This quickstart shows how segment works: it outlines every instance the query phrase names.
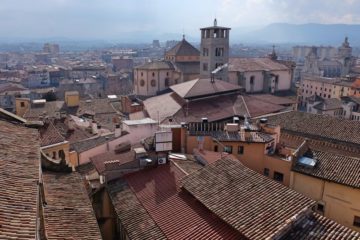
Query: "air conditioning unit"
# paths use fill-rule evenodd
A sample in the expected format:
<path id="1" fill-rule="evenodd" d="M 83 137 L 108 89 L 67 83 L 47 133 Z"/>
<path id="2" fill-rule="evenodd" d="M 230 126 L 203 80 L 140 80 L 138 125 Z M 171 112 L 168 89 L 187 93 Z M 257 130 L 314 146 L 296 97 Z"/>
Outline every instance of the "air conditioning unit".
<path id="1" fill-rule="evenodd" d="M 160 157 L 158 158 L 158 162 L 159 166 L 161 164 L 166 164 L 166 157 Z"/>

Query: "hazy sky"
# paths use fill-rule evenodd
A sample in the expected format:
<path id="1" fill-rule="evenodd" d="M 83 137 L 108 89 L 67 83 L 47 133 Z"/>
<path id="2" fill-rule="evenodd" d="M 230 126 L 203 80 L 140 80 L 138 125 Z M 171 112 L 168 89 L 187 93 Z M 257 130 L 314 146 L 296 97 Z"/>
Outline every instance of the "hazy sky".
<path id="1" fill-rule="evenodd" d="M 142 31 L 150 31 L 162 33 L 177 33 L 181 36 L 183 29 L 186 34 L 197 36 L 199 27 L 211 25 L 214 17 L 217 17 L 219 25 L 228 26 L 233 28 L 240 27 L 246 27 L 261 26 L 276 22 L 301 23 L 315 22 L 320 23 L 360 23 L 360 0 L 180 0 L 60 0 L 0 0 L 0 37 L 12 37 L 33 38 L 56 37 L 79 38 L 86 39 L 90 38 L 97 39 L 115 39 L 127 32 Z"/>

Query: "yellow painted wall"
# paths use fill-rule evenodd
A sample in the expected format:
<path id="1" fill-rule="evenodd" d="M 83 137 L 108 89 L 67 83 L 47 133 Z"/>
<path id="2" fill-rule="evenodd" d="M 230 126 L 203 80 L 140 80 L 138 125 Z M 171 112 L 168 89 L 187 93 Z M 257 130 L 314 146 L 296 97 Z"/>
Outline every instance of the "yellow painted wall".
<path id="1" fill-rule="evenodd" d="M 16 115 L 17 115 L 21 117 L 23 117 L 26 112 L 30 107 L 30 99 L 22 98 L 16 98 L 15 101 L 15 109 Z M 22 102 L 24 106 L 22 108 L 21 104 Z"/>
<path id="2" fill-rule="evenodd" d="M 290 188 L 309 197 L 314 200 L 324 202 L 325 206 L 324 216 L 336 221 L 343 225 L 353 229 L 360 232 L 360 228 L 353 225 L 354 216 L 360 216 L 360 189 L 353 188 L 343 185 L 327 181 L 310 176 L 305 175 L 300 173 L 291 172 L 291 179 Z"/>
<path id="3" fill-rule="evenodd" d="M 266 143 L 258 143 L 236 142 L 220 142 L 225 146 L 232 146 L 232 154 L 238 158 L 244 165 L 257 172 L 264 175 L 264 168 L 269 168 L 270 172 L 269 178 L 273 178 L 274 171 L 284 174 L 284 179 L 282 183 L 287 186 L 289 186 L 290 180 L 290 176 L 291 162 L 289 161 L 282 160 L 275 156 L 270 156 L 265 153 Z M 223 148 L 209 136 L 204 137 L 203 150 L 214 151 L 214 148 L 217 144 L 219 153 Z M 198 148 L 198 144 L 197 137 L 193 136 L 187 136 L 186 145 L 186 153 L 192 154 L 194 148 Z M 238 147 L 243 145 L 244 149 L 243 155 L 238 153 Z"/>
<path id="4" fill-rule="evenodd" d="M 75 167 L 78 166 L 78 155 L 76 151 L 72 151 L 70 152 L 69 153 L 69 160 L 71 164 L 71 165 Z"/>
<path id="5" fill-rule="evenodd" d="M 53 152 L 55 152 L 55 159 L 60 159 L 59 155 L 59 151 L 62 150 L 64 151 L 65 155 L 65 159 L 68 164 L 70 163 L 70 155 L 69 150 L 70 146 L 69 142 L 65 142 L 61 144 L 57 144 L 53 146 L 48 147 L 48 146 L 43 147 L 41 148 L 45 154 L 52 158 L 53 158 Z"/>
<path id="6" fill-rule="evenodd" d="M 66 91 L 65 93 L 65 101 L 68 107 L 72 107 L 79 106 L 79 103 L 80 99 L 79 94 L 68 94 Z"/>

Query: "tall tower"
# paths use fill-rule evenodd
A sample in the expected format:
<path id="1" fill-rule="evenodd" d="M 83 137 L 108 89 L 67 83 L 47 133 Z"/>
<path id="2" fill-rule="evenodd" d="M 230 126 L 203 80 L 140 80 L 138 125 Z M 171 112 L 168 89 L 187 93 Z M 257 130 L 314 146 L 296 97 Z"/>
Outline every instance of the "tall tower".
<path id="1" fill-rule="evenodd" d="M 218 20 L 214 19 L 214 25 L 210 27 L 202 28 L 201 29 L 200 61 L 200 78 L 211 78 L 211 72 L 221 65 L 228 63 L 229 59 L 229 38 L 230 28 L 217 26 L 217 21 Z M 228 72 L 227 68 L 225 68 L 217 73 L 216 72 L 215 78 L 221 79 L 227 81 L 228 79 Z"/>

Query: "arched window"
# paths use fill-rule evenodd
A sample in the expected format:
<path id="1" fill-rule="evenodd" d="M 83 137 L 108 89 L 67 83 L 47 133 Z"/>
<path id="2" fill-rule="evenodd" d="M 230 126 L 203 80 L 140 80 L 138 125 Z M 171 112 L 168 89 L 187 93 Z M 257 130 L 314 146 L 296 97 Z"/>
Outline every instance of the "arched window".
<path id="1" fill-rule="evenodd" d="M 155 75 L 154 71 L 152 74 L 153 78 Z"/>
<path id="2" fill-rule="evenodd" d="M 144 86 L 145 85 L 145 81 L 144 80 L 140 80 L 140 86 Z"/>
<path id="3" fill-rule="evenodd" d="M 254 84 L 255 76 L 251 76 L 250 79 L 250 84 L 253 85 Z"/>
<path id="4" fill-rule="evenodd" d="M 65 160 L 65 154 L 64 150 L 59 150 L 58 155 L 60 159 Z"/>
<path id="5" fill-rule="evenodd" d="M 169 78 L 165 78 L 165 87 L 168 87 L 170 85 L 170 81 Z"/>

